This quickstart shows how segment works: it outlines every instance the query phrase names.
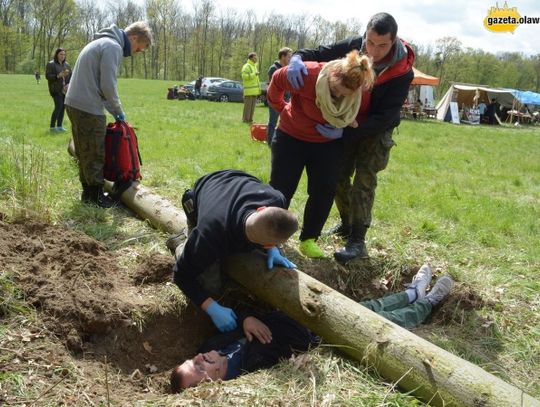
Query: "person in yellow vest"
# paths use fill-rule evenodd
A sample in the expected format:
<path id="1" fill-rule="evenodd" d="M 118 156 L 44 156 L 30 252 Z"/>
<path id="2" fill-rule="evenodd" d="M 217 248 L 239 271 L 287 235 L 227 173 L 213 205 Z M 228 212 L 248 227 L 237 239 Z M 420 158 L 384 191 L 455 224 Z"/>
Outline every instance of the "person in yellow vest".
<path id="1" fill-rule="evenodd" d="M 257 99 L 257 97 L 261 94 L 259 78 L 259 73 L 256 53 L 252 52 L 249 53 L 247 63 L 242 68 L 242 74 L 244 97 L 243 122 L 248 123 L 252 123 L 254 111 Z"/>

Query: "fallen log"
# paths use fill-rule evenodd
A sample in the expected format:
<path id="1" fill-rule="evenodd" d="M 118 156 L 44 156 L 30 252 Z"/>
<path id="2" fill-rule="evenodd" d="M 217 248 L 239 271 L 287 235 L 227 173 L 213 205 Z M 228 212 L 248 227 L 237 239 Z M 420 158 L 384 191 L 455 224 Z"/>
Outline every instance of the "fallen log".
<path id="1" fill-rule="evenodd" d="M 385 319 L 299 270 L 277 269 L 271 272 L 267 271 L 264 258 L 256 254 L 243 254 L 229 257 L 224 265 L 226 272 L 235 280 L 260 299 L 278 308 L 322 337 L 326 343 L 334 345 L 348 355 L 374 369 L 384 378 L 394 381 L 399 387 L 434 406 L 514 407 L 540 407 L 540 401 L 483 369 L 448 352 Z M 121 199 L 124 204 L 155 226 L 172 233 L 180 232 L 185 225 L 185 215 L 167 201 L 166 210 L 156 209 L 162 206 L 161 198 L 138 185 L 134 185 L 122 194 Z"/>

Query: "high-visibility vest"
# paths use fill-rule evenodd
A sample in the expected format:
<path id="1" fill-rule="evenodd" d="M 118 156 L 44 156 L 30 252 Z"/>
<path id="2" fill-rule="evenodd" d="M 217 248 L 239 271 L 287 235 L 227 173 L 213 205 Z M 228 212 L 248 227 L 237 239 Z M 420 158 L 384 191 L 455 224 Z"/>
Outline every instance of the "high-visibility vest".
<path id="1" fill-rule="evenodd" d="M 257 65 L 251 60 L 249 58 L 247 62 L 242 68 L 242 75 L 244 92 L 244 96 L 257 96 L 261 94 L 259 77 Z"/>

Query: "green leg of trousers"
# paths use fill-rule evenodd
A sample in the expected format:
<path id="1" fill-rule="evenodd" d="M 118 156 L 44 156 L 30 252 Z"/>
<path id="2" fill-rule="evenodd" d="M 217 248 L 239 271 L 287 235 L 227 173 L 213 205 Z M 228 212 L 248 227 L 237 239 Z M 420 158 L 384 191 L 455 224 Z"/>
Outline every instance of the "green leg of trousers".
<path id="1" fill-rule="evenodd" d="M 404 328 L 414 328 L 421 324 L 431 314 L 432 306 L 426 299 L 416 301 L 410 305 L 408 302 L 408 296 L 406 292 L 399 293 L 373 300 L 363 301 L 360 304 L 389 320 Z"/>

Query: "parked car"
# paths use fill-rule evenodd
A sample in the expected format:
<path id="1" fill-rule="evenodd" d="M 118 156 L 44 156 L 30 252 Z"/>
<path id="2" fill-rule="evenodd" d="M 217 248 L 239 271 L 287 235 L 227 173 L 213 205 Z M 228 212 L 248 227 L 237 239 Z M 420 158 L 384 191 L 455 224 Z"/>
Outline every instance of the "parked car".
<path id="1" fill-rule="evenodd" d="M 207 91 L 207 96 L 209 100 L 214 100 L 222 102 L 243 102 L 243 87 L 241 83 L 236 81 L 225 80 L 225 81 L 215 83 L 210 86 Z"/>
<path id="2" fill-rule="evenodd" d="M 197 81 L 191 81 L 181 86 L 192 93 L 194 93 L 194 89 L 195 83 Z"/>
<path id="3" fill-rule="evenodd" d="M 203 98 L 207 98 L 207 93 L 208 87 L 217 82 L 219 82 L 227 80 L 226 78 L 214 77 L 204 77 L 202 82 L 201 89 L 201 97 Z"/>

